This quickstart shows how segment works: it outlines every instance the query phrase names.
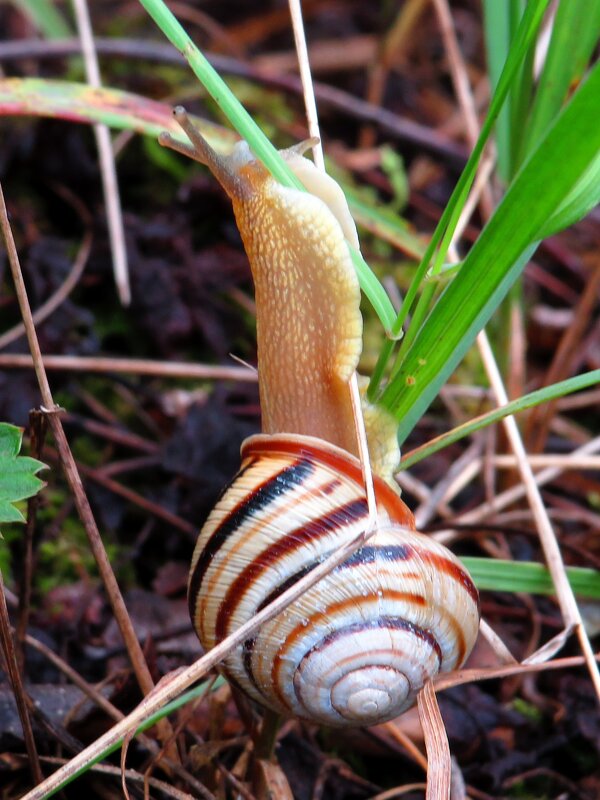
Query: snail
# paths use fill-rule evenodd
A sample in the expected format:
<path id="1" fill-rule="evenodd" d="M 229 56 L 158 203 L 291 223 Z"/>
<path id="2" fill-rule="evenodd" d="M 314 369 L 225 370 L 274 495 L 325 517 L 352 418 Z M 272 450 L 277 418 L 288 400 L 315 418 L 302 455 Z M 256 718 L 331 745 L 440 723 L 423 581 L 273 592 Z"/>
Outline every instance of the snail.
<path id="1" fill-rule="evenodd" d="M 159 141 L 206 164 L 232 200 L 236 220 L 250 261 L 256 291 L 259 380 L 263 433 L 247 439 L 242 445 L 240 470 L 222 493 L 198 537 L 191 566 L 188 593 L 191 618 L 204 649 L 212 648 L 366 526 L 368 510 L 356 438 L 349 385 L 361 351 L 360 291 L 347 246 L 359 239 L 340 187 L 302 156 L 306 143 L 280 153 L 310 192 L 285 188 L 273 178 L 242 141 L 227 158 L 216 155 L 179 108 L 175 114 L 192 143 L 184 146 L 164 133 Z M 397 452 L 393 426 L 371 408 L 365 417 L 372 460 L 377 511 L 377 533 L 368 543 L 233 652 L 223 664 L 227 676 L 260 704 L 281 713 L 332 726 L 374 725 L 393 718 L 412 705 L 425 682 L 437 674 L 461 667 L 475 643 L 479 624 L 478 591 L 458 559 L 448 549 L 416 531 L 413 516 L 390 479 Z"/>

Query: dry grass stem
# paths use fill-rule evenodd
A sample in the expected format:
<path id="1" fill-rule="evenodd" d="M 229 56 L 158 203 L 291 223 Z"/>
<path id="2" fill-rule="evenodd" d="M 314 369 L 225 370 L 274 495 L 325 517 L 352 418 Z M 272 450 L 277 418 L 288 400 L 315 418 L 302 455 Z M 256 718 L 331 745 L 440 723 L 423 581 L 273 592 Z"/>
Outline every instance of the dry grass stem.
<path id="1" fill-rule="evenodd" d="M 425 783 L 412 783 L 390 789 L 373 796 L 368 800 L 394 800 L 395 798 L 399 798 L 407 794 L 417 791 L 425 791 L 427 787 Z"/>
<path id="2" fill-rule="evenodd" d="M 469 511 L 455 516 L 455 520 L 462 525 L 477 523 L 522 499 L 526 494 L 525 484 L 520 483 L 498 494 L 491 500 L 484 503 Z M 545 469 L 534 475 L 535 484 L 540 487 L 558 478 L 563 471 L 562 467 L 555 466 Z M 600 437 L 596 437 L 573 451 L 568 458 L 575 460 L 580 457 L 594 454 L 600 450 Z M 406 481 L 406 473 L 400 473 L 400 484 L 412 492 L 413 480 Z M 436 536 L 441 541 L 445 541 L 451 533 L 440 530 Z"/>
<path id="3" fill-rule="evenodd" d="M 77 198 L 71 198 L 71 194 L 61 189 L 60 193 L 65 199 L 69 199 L 80 215 L 86 227 L 82 242 L 77 253 L 70 271 L 64 281 L 46 301 L 32 313 L 34 323 L 37 327 L 52 314 L 66 299 L 77 285 L 90 255 L 93 237 L 91 229 L 92 222 L 90 213 Z M 0 350 L 17 340 L 25 334 L 25 325 L 20 322 L 0 336 Z"/>
<path id="4" fill-rule="evenodd" d="M 575 628 L 597 695 L 600 701 L 600 673 L 590 644 L 572 588 L 568 580 L 559 547 L 549 518 L 541 497 L 535 477 L 529 464 L 523 443 L 514 417 L 509 416 L 502 421 L 512 449 L 519 463 L 519 469 L 538 530 L 541 543 L 556 592 L 557 598 L 567 629 Z M 505 405 L 508 400 L 497 365 L 486 334 L 483 330 L 478 336 L 477 340 L 481 356 L 492 387 L 499 405 Z"/>
<path id="5" fill-rule="evenodd" d="M 423 482 L 407 471 L 403 471 L 395 475 L 395 479 L 401 488 L 409 492 L 417 498 L 420 502 L 425 503 L 428 501 L 432 490 Z"/>
<path id="6" fill-rule="evenodd" d="M 480 633 L 490 645 L 502 664 L 508 664 L 515 665 L 519 663 L 512 654 L 504 642 L 501 638 L 483 618 L 480 621 Z"/>
<path id="7" fill-rule="evenodd" d="M 494 680 L 519 675 L 532 674 L 552 670 L 577 668 L 585 665 L 585 659 L 582 655 L 543 661 L 530 664 L 526 663 L 490 668 L 472 668 L 460 670 L 437 677 L 434 682 L 437 691 L 442 691 L 446 689 L 465 684 L 485 680 Z M 600 652 L 595 655 L 596 662 L 600 660 Z"/>
<path id="8" fill-rule="evenodd" d="M 313 159 L 316 167 L 325 172 L 325 165 L 317 110 L 309 59 L 302 12 L 300 0 L 288 0 L 297 57 L 302 84 L 305 109 L 310 137 L 319 139 L 318 143 L 312 146 Z"/>
<path id="9" fill-rule="evenodd" d="M 466 138 L 471 148 L 473 148 L 479 136 L 479 124 L 466 66 L 459 47 L 454 28 L 454 24 L 447 0 L 433 0 L 447 57 L 456 96 L 464 119 Z M 477 182 L 472 192 L 476 197 L 475 188 L 481 192 L 481 201 L 482 211 L 485 217 L 491 216 L 494 206 L 493 198 L 487 180 Z M 493 167 L 494 158 L 485 161 L 486 171 L 489 175 Z M 463 213 L 465 226 L 468 218 L 464 209 Z"/>
<path id="10" fill-rule="evenodd" d="M 527 461 L 531 468 L 535 469 L 552 467 L 557 468 L 561 471 L 574 470 L 600 470 L 600 456 L 594 455 L 554 454 L 549 453 L 538 455 L 527 455 Z M 504 469 L 514 469 L 517 463 L 516 456 L 507 454 L 508 455 L 497 455 L 492 458 L 493 463 L 497 468 Z"/>
<path id="11" fill-rule="evenodd" d="M 335 554 L 329 557 L 233 633 L 225 638 L 205 655 L 183 671 L 167 684 L 157 689 L 151 697 L 147 697 L 126 717 L 38 786 L 34 787 L 22 800 L 42 800 L 46 793 L 55 789 L 64 781 L 72 777 L 91 761 L 97 759 L 102 752 L 115 745 L 132 730 L 137 729 L 142 723 L 216 666 L 235 648 L 241 644 L 266 622 L 273 618 L 349 557 L 378 531 L 374 530 L 360 532 L 350 540 Z"/>
<path id="12" fill-rule="evenodd" d="M 145 359 L 136 359 L 101 357 L 61 356 L 46 355 L 42 357 L 44 367 L 51 370 L 78 371 L 100 373 L 125 373 L 168 378 L 188 378 L 202 380 L 229 380 L 254 383 L 257 381 L 257 373 L 249 367 L 245 368 L 192 364 L 181 362 L 154 361 Z M 0 354 L 0 368 L 34 368 L 34 361 L 30 355 L 22 354 Z"/>
<path id="13" fill-rule="evenodd" d="M 4 590 L 4 583 L 2 573 L 0 569 L 0 643 L 4 659 L 4 668 L 9 678 L 13 691 L 17 709 L 23 732 L 23 738 L 28 756 L 29 766 L 33 783 L 38 783 L 44 779 L 40 764 L 32 728 L 27 699 L 18 663 Z"/>
<path id="14" fill-rule="evenodd" d="M 423 730 L 428 762 L 426 800 L 450 800 L 452 766 L 449 745 L 445 728 L 439 709 L 433 684 L 431 681 L 427 681 L 417 697 L 419 715 Z"/>
<path id="15" fill-rule="evenodd" d="M 55 405 L 45 370 L 18 257 L 8 218 L 4 195 L 0 186 L 0 222 L 19 305 L 24 324 L 43 403 L 42 411 L 46 413 L 57 447 L 64 472 L 72 491 L 75 504 L 84 527 L 105 588 L 141 690 L 145 694 L 151 691 L 154 685 L 139 642 L 129 616 L 97 526 L 60 419 L 59 408 Z M 170 726 L 166 723 L 161 725 L 165 737 Z"/>
<path id="16" fill-rule="evenodd" d="M 143 784 L 147 782 L 149 786 L 163 792 L 167 797 L 171 797 L 175 800 L 195 800 L 194 796 L 175 788 L 171 784 L 156 778 L 148 778 L 144 775 L 132 769 L 126 770 L 126 778 L 130 781 Z M 114 777 L 118 779 L 121 775 L 120 768 L 114 766 L 101 764 L 97 764 L 90 767 L 91 771 L 96 773 Z M 64 759 L 46 756 L 41 759 L 44 764 L 60 766 L 66 763 Z M 208 797 L 215 800 L 214 795 L 208 793 Z M 117 795 L 107 794 L 106 797 L 112 797 Z"/>
<path id="17" fill-rule="evenodd" d="M 566 396 L 560 399 L 558 405 L 558 409 L 561 411 L 570 411 L 591 406 L 600 407 L 600 389 L 591 389 L 593 390 L 583 391 L 574 395 Z"/>
<path id="18" fill-rule="evenodd" d="M 481 464 L 482 441 L 479 436 L 450 467 L 445 475 L 435 486 L 427 500 L 418 507 L 414 513 L 418 529 L 424 527 L 438 511 L 441 506 L 445 505 L 477 475 L 479 470 L 473 467 L 474 464 Z M 446 511 L 448 515 L 453 512 L 446 506 Z"/>
<path id="19" fill-rule="evenodd" d="M 97 124 L 93 126 L 98 148 L 103 188 L 106 206 L 108 230 L 110 240 L 115 281 L 121 303 L 126 306 L 130 304 L 131 297 L 122 213 L 114 156 L 109 129 L 105 125 Z M 72 0 L 78 33 L 80 39 L 87 82 L 94 88 L 101 88 L 101 80 L 91 23 L 86 0 Z"/>

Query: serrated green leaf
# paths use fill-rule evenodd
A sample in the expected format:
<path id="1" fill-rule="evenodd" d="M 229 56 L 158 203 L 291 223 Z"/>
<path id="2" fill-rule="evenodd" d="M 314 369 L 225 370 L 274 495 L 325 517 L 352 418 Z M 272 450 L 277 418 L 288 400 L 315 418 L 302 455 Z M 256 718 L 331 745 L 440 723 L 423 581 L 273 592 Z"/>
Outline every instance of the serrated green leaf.
<path id="1" fill-rule="evenodd" d="M 36 473 L 47 466 L 41 462 L 32 458 L 18 455 L 20 451 L 22 439 L 22 429 L 5 423 L 0 423 L 0 522 L 24 522 L 23 514 L 13 505 L 18 501 L 28 498 L 38 493 L 45 484 L 42 480 L 36 477 Z"/>
<path id="2" fill-rule="evenodd" d="M 20 450 L 22 438 L 22 429 L 6 423 L 0 423 L 0 457 L 7 457 L 16 456 Z"/>

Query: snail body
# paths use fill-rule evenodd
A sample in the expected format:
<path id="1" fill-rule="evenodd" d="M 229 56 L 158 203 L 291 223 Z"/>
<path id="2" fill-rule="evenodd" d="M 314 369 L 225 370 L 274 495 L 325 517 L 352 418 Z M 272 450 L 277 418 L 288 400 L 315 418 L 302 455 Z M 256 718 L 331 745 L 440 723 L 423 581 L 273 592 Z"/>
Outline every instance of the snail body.
<path id="1" fill-rule="evenodd" d="M 224 663 L 228 676 L 256 701 L 279 712 L 333 726 L 374 724 L 393 718 L 410 706 L 426 680 L 464 663 L 479 629 L 477 591 L 459 561 L 443 546 L 414 531 L 414 520 L 408 508 L 383 480 L 375 478 L 378 515 L 377 533 L 366 545 L 238 648 Z M 201 531 L 194 554 L 189 583 L 190 613 L 203 646 L 208 650 L 253 616 L 365 526 L 368 513 L 359 460 L 317 438 L 281 435 L 252 437 L 242 445 L 242 469 L 222 495 Z"/>
<path id="2" fill-rule="evenodd" d="M 181 111 L 175 113 L 192 143 L 191 148 L 163 135 L 160 141 L 208 165 L 230 197 L 254 278 L 257 308 L 258 371 L 263 433 L 243 442 L 241 469 L 220 497 L 200 533 L 193 556 L 188 591 L 191 618 L 204 649 L 211 649 L 368 525 L 369 512 L 357 444 L 350 385 L 361 351 L 360 291 L 347 245 L 359 243 L 341 188 L 300 155 L 304 145 L 281 153 L 312 194 L 282 187 L 241 142 L 228 158 L 217 156 Z M 382 410 L 366 405 L 365 420 L 373 470 L 377 513 L 376 534 L 358 551 L 231 653 L 223 665 L 227 676 L 256 701 L 279 712 L 334 726 L 371 725 L 393 718 L 410 706 L 427 679 L 462 666 L 474 645 L 479 625 L 478 594 L 469 576 L 456 557 L 443 546 L 415 531 L 414 517 L 402 500 L 391 476 L 399 458 L 394 423 Z"/>

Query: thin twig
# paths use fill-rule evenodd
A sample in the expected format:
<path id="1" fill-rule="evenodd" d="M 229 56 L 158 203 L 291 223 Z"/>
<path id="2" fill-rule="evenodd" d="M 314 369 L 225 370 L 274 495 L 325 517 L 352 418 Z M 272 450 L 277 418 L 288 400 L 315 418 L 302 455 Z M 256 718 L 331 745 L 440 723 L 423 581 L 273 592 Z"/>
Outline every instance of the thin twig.
<path id="1" fill-rule="evenodd" d="M 157 778 L 149 778 L 133 769 L 127 769 L 124 776 L 129 780 L 144 784 L 148 780 L 149 785 L 164 793 L 167 797 L 171 797 L 175 800 L 195 800 L 194 795 L 178 790 L 170 784 Z M 102 765 L 98 764 L 90 767 L 91 771 L 97 773 L 116 777 L 117 778 L 121 777 L 121 772 L 120 768 L 110 765 Z M 61 765 L 65 764 L 65 760 L 60 758 L 46 756 L 42 758 L 43 762 L 50 765 Z M 207 797 L 214 798 L 214 796 L 207 790 Z"/>
<path id="2" fill-rule="evenodd" d="M 16 292 L 24 324 L 43 403 L 42 410 L 47 413 L 49 425 L 53 434 L 67 480 L 71 488 L 77 509 L 87 534 L 89 542 L 129 655 L 135 673 L 142 692 L 148 695 L 154 685 L 139 642 L 136 635 L 104 546 L 60 420 L 59 409 L 55 404 L 46 374 L 17 253 L 9 222 L 3 191 L 0 185 L 0 226 L 3 234 Z"/>
<path id="3" fill-rule="evenodd" d="M 43 777 L 33 734 L 21 672 L 18 666 L 8 611 L 5 598 L 2 572 L 0 569 L 0 638 L 6 669 L 13 691 L 18 712 L 21 723 L 25 745 L 27 751 L 32 779 L 34 784 L 41 782 Z"/>
<path id="4" fill-rule="evenodd" d="M 368 67 L 365 97 L 368 102 L 376 106 L 381 106 L 383 102 L 389 73 L 393 65 L 406 61 L 407 54 L 411 41 L 415 39 L 414 32 L 423 12 L 429 5 L 429 0 L 411 0 L 402 4 L 394 21 L 377 47 L 376 57 Z M 358 146 L 362 149 L 369 149 L 375 145 L 376 133 L 372 126 L 364 127 L 360 133 Z"/>
<path id="5" fill-rule="evenodd" d="M 322 105 L 330 106 L 344 115 L 372 122 L 384 130 L 387 134 L 410 142 L 422 149 L 440 154 L 456 165 L 463 166 L 467 159 L 466 149 L 442 134 L 426 126 L 358 98 L 348 92 L 315 81 L 315 94 Z M 185 62 L 180 53 L 170 44 L 146 42 L 128 39 L 109 39 L 95 38 L 95 46 L 98 53 L 139 60 L 144 58 L 184 66 Z M 220 73 L 234 75 L 291 93 L 302 94 L 302 84 L 297 76 L 262 70 L 228 57 L 210 54 L 209 61 Z M 81 53 L 81 45 L 77 40 L 45 41 L 27 39 L 0 43 L 0 60 L 40 57 L 57 58 Z M 35 113 L 34 107 L 30 113 Z"/>
<path id="6" fill-rule="evenodd" d="M 88 260 L 93 240 L 91 215 L 81 202 L 74 198 L 70 197 L 70 193 L 60 189 L 59 193 L 77 209 L 86 227 L 82 242 L 69 272 L 64 281 L 48 299 L 32 313 L 34 323 L 37 327 L 52 314 L 66 299 L 77 285 Z M 17 340 L 26 333 L 24 323 L 20 322 L 0 336 L 0 350 L 5 348 L 9 344 Z"/>
<path id="7" fill-rule="evenodd" d="M 168 378 L 190 378 L 204 380 L 230 380 L 253 383 L 257 382 L 257 373 L 249 368 L 192 364 L 181 362 L 167 362 L 142 359 L 46 355 L 42 357 L 45 369 L 104 373 L 127 373 Z M 35 363 L 29 354 L 0 354 L 0 368 L 33 368 Z"/>
<path id="8" fill-rule="evenodd" d="M 481 460 L 477 457 L 481 454 L 482 444 L 480 436 L 462 454 L 456 461 L 451 464 L 444 477 L 439 481 L 431 492 L 426 502 L 422 503 L 414 512 L 416 525 L 419 530 L 429 523 L 441 503 L 447 501 L 462 488 L 466 473 L 469 481 L 478 471 L 473 469 L 473 463 Z"/>
<path id="9" fill-rule="evenodd" d="M 473 148 L 479 136 L 479 125 L 465 63 L 455 34 L 451 11 L 447 0 L 433 0 L 448 61 L 454 88 L 465 123 L 467 139 L 471 148 Z M 481 187 L 481 204 L 486 217 L 490 216 L 494 207 L 492 195 L 488 185 L 484 182 Z"/>
<path id="10" fill-rule="evenodd" d="M 99 470 L 77 462 L 76 467 L 80 474 L 96 483 L 111 492 L 166 522 L 170 525 L 177 528 L 190 536 L 197 534 L 197 527 L 188 522 L 172 512 L 109 477 Z M 47 447 L 44 452 L 44 457 L 48 460 L 52 459 L 61 460 L 61 454 Z"/>
<path id="11" fill-rule="evenodd" d="M 599 701 L 600 701 L 600 673 L 588 638 L 574 593 L 567 577 L 564 564 L 552 525 L 540 494 L 535 477 L 529 464 L 523 443 L 514 416 L 509 416 L 502 421 L 512 449 L 519 462 L 519 469 L 536 523 L 541 543 L 556 592 L 557 598 L 567 630 L 573 626 L 577 634 Z M 499 405 L 507 404 L 508 400 L 496 362 L 484 330 L 478 336 L 477 341 L 487 374 Z"/>
<path id="12" fill-rule="evenodd" d="M 484 503 L 473 509 L 460 515 L 455 518 L 456 523 L 461 525 L 477 523 L 511 505 L 518 501 L 526 495 L 524 483 L 520 483 L 498 494 L 490 501 Z M 551 467 L 536 474 L 534 478 L 536 484 L 540 487 L 554 480 L 561 475 L 563 469 L 558 467 Z M 575 450 L 570 454 L 574 458 L 595 453 L 600 450 L 600 437 L 596 437 Z M 455 534 L 449 531 L 440 531 L 435 537 L 442 541 Z"/>
<path id="13" fill-rule="evenodd" d="M 224 659 L 230 652 L 252 636 L 255 631 L 282 611 L 347 559 L 377 533 L 377 528 L 370 531 L 361 531 L 345 544 L 333 555 L 329 557 L 234 632 L 228 636 L 192 665 L 184 670 L 165 686 L 157 689 L 151 696 L 144 699 L 125 719 L 118 723 L 41 784 L 30 791 L 22 800 L 42 800 L 49 791 L 53 791 L 65 781 L 73 777 L 90 762 L 98 758 L 107 748 L 114 747 L 129 732 L 138 728 L 141 724 Z"/>
<path id="14" fill-rule="evenodd" d="M 594 317 L 594 309 L 597 305 L 598 291 L 600 284 L 600 260 L 596 256 L 595 263 L 590 264 L 590 273 L 583 292 L 573 311 L 573 319 L 563 334 L 547 371 L 543 378 L 542 386 L 547 386 L 564 379 L 569 373 L 571 368 L 570 363 L 576 351 L 581 345 L 581 341 L 586 328 Z M 556 410 L 558 398 L 550 401 L 542 407 L 535 407 L 531 409 L 527 423 L 525 435 L 532 451 L 537 454 L 543 450 L 552 418 Z"/>
<path id="15" fill-rule="evenodd" d="M 33 648 L 47 659 L 64 675 L 100 708 L 114 721 L 121 721 L 126 715 L 115 706 L 94 686 L 90 684 L 62 658 L 44 644 L 31 635 L 26 635 L 26 642 Z M 171 771 L 184 780 L 200 793 L 204 789 L 189 772 L 169 759 L 165 759 L 165 763 Z M 141 732 L 137 737 L 137 741 L 141 743 L 154 757 L 158 754 L 159 748 L 155 741 Z M 198 701 L 203 699 L 204 695 L 196 700 L 195 706 L 199 705 Z"/>
<path id="16" fill-rule="evenodd" d="M 123 221 L 116 169 L 109 128 L 102 124 L 94 124 L 94 131 L 98 148 L 112 257 L 115 282 L 121 303 L 125 306 L 130 305 L 131 297 Z M 101 88 L 101 81 L 93 33 L 86 0 L 72 0 L 78 32 L 81 42 L 87 83 L 94 88 Z"/>
<path id="17" fill-rule="evenodd" d="M 450 800 L 451 774 L 451 761 L 449 745 L 445 728 L 439 709 L 433 684 L 431 681 L 427 681 L 417 697 L 419 714 L 424 736 L 428 762 L 426 800 Z"/>

